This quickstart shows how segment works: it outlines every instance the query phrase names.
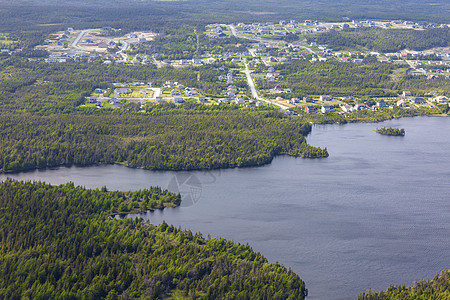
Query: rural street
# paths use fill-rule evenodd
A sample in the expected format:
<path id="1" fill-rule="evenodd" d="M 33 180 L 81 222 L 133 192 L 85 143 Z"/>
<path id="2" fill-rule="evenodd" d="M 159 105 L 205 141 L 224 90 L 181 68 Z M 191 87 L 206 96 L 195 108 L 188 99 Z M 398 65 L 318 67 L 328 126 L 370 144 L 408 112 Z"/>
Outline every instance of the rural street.
<path id="1" fill-rule="evenodd" d="M 77 45 L 84 35 L 88 32 L 90 31 L 88 30 L 84 30 L 80 32 L 72 44 L 72 47 L 77 49 L 81 49 Z"/>
<path id="2" fill-rule="evenodd" d="M 245 68 L 244 73 L 245 73 L 247 80 L 247 82 L 250 88 L 252 95 L 252 97 L 256 99 L 257 100 L 266 102 L 277 106 L 283 109 L 284 110 L 288 109 L 289 107 L 286 106 L 269 100 L 264 99 L 260 97 L 259 97 L 252 78 L 251 77 L 249 68 L 248 70 L 248 65 L 246 61 L 244 62 Z"/>

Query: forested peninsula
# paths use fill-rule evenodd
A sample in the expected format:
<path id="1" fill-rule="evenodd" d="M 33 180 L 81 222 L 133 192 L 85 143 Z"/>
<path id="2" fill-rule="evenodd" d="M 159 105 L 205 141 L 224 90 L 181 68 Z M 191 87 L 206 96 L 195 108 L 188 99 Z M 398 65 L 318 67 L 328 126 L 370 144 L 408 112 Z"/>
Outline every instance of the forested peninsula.
<path id="1" fill-rule="evenodd" d="M 261 254 L 255 252 L 247 245 L 243 245 L 217 238 L 207 239 L 199 233 L 194 234 L 164 223 L 154 226 L 137 219 L 126 218 L 122 220 L 109 217 L 111 213 L 120 209 L 122 205 L 130 206 L 134 202 L 162 201 L 177 203 L 179 197 L 157 188 L 141 191 L 124 193 L 102 189 L 90 190 L 70 184 L 54 186 L 39 182 L 23 182 L 7 180 L 0 184 L 0 298 L 11 299 L 27 298 L 34 299 L 126 299 L 135 298 L 158 299 L 303 299 L 306 292 L 304 283 L 295 273 L 276 263 L 270 265 Z"/>

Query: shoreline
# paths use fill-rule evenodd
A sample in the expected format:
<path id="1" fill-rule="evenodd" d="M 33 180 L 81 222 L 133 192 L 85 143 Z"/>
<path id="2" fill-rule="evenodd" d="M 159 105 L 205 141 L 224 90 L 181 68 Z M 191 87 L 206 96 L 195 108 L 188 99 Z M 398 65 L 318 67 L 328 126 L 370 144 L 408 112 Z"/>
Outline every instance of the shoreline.
<path id="1" fill-rule="evenodd" d="M 142 167 L 132 167 L 123 162 L 105 163 L 99 163 L 88 165 L 74 165 L 76 164 L 69 165 L 61 164 L 63 165 L 41 168 L 29 169 L 14 171 L 0 172 L 0 176 L 4 176 L 21 174 L 35 172 L 44 172 L 48 170 L 57 170 L 61 168 L 81 168 L 98 167 L 112 165 L 124 166 L 131 169 L 139 169 L 156 172 L 181 172 L 204 171 L 225 170 L 239 168 L 253 168 L 262 167 L 271 164 L 274 158 L 281 156 L 288 156 L 296 158 L 309 159 L 323 159 L 329 156 L 313 157 L 308 157 L 292 155 L 287 153 L 281 153 L 279 154 L 273 155 L 270 161 L 259 164 L 244 166 L 216 167 L 218 168 L 203 168 L 181 169 L 172 169 L 166 168 L 154 169 Z M 431 118 L 440 117 L 449 117 L 449 115 L 418 115 L 416 116 L 410 116 L 394 117 L 387 119 L 373 122 L 371 121 L 360 121 L 341 123 L 343 122 L 323 123 L 318 123 L 310 122 L 311 125 L 340 125 L 364 123 L 368 124 L 370 123 L 375 124 L 396 119 L 422 117 L 433 117 Z M 306 138 L 312 134 L 312 130 L 304 137 Z M 318 148 L 314 146 L 307 144 L 308 146 Z"/>

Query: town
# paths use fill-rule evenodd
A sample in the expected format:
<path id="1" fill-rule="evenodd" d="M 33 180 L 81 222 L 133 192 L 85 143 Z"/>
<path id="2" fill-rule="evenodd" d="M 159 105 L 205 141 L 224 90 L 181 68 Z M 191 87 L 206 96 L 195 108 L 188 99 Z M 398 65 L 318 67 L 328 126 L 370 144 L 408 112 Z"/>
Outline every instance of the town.
<path id="1" fill-rule="evenodd" d="M 176 68 L 207 68 L 216 72 L 215 83 L 221 92 L 212 94 L 195 87 L 190 87 L 174 80 L 167 80 L 158 83 L 126 82 L 112 84 L 108 89 L 96 88 L 80 106 L 103 108 L 119 108 L 128 103 L 137 104 L 143 111 L 147 104 L 192 102 L 208 105 L 241 105 L 247 108 L 261 108 L 268 105 L 279 107 L 288 115 L 309 114 L 349 114 L 355 111 L 401 108 L 434 108 L 438 104 L 448 104 L 448 97 L 437 89 L 413 93 L 409 91 L 402 91 L 394 95 L 365 97 L 361 98 L 356 95 L 310 94 L 296 91 L 294 87 L 283 81 L 283 66 L 301 60 L 319 64 L 336 62 L 359 65 L 369 57 L 380 63 L 388 65 L 396 65 L 399 69 L 403 68 L 408 76 L 422 76 L 429 80 L 450 80 L 450 47 L 440 47 L 419 51 L 404 49 L 398 52 L 386 53 L 356 49 L 335 50 L 327 45 L 321 45 L 316 42 L 308 42 L 309 37 L 314 33 L 339 31 L 362 28 L 381 28 L 385 30 L 423 30 L 433 28 L 448 28 L 447 24 L 430 24 L 396 20 L 389 21 L 367 20 L 347 20 L 331 23 L 307 20 L 301 22 L 281 20 L 277 22 L 221 24 L 212 24 L 205 26 L 204 35 L 219 44 L 228 42 L 232 37 L 243 42 L 231 44 L 228 51 L 207 51 L 201 55 L 183 51 L 180 59 L 170 59 L 162 57 L 160 53 L 148 52 L 144 46 L 158 38 L 158 34 L 148 31 L 125 33 L 120 29 L 105 27 L 97 29 L 79 30 L 72 28 L 50 35 L 43 45 L 36 46 L 36 50 L 48 51 L 49 55 L 44 61 L 50 63 L 80 62 L 138 66 L 153 65 L 159 68 L 168 66 Z M 15 55 L 3 48 L 2 55 Z M 289 41 L 288 36 L 298 36 L 294 41 Z M 31 62 L 40 58 L 29 58 Z"/>

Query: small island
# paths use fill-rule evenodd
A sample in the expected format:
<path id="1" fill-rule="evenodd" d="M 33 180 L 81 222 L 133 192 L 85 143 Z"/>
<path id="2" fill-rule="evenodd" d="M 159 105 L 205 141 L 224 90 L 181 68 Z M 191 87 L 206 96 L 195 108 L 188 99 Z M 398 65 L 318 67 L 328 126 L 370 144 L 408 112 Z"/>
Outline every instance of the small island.
<path id="1" fill-rule="evenodd" d="M 383 135 L 396 136 L 403 136 L 405 135 L 405 131 L 403 128 L 399 129 L 400 128 L 387 127 L 389 128 L 384 127 L 383 128 L 379 128 L 375 130 L 378 133 Z"/>

